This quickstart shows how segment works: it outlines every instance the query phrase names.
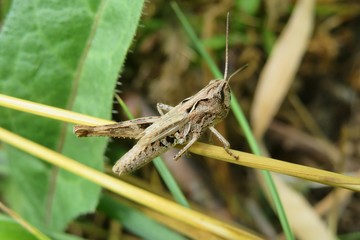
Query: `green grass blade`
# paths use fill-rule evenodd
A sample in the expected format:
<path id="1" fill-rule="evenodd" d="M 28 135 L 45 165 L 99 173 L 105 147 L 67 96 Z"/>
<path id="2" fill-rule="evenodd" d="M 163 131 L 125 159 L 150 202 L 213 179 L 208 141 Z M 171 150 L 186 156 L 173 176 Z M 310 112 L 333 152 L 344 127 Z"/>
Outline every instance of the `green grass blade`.
<path id="1" fill-rule="evenodd" d="M 221 79 L 223 78 L 223 74 L 221 72 L 218 68 L 216 64 L 209 54 L 205 49 L 203 45 L 199 40 L 196 34 L 192 28 L 186 17 L 182 12 L 177 3 L 173 2 L 171 2 L 171 7 L 172 7 L 183 26 L 183 27 L 195 46 L 195 47 L 199 52 L 199 53 L 204 59 L 208 65 L 215 77 Z"/>
<path id="2" fill-rule="evenodd" d="M 175 12 L 183 26 L 185 30 L 194 44 L 196 48 L 207 63 L 210 69 L 216 78 L 221 78 L 223 77 L 220 71 L 216 65 L 214 61 L 206 51 L 204 47 L 199 40 L 187 19 L 179 7 L 176 2 L 171 2 L 171 6 Z M 273 200 L 275 204 L 276 210 L 279 216 L 282 227 L 286 235 L 287 239 L 294 239 L 294 237 L 290 227 L 283 207 L 278 193 L 270 173 L 267 171 L 261 171 L 264 177 L 266 184 L 270 191 Z M 261 155 L 260 149 L 253 135 L 248 123 L 238 102 L 232 93 L 231 108 L 240 126 L 243 130 L 245 134 L 247 140 L 253 153 L 257 155 Z"/>
<path id="3" fill-rule="evenodd" d="M 108 216 L 117 220 L 129 231 L 144 239 L 155 239 L 164 240 L 168 239 L 185 240 L 186 238 L 172 230 L 150 218 L 144 214 L 142 212 L 124 204 L 109 195 L 104 194 L 100 200 L 99 204 L 98 209 L 103 212 Z"/>
<path id="4" fill-rule="evenodd" d="M 173 176 L 165 164 L 163 160 L 159 157 L 158 157 L 153 160 L 153 162 L 157 170 L 161 176 L 172 195 L 176 201 L 180 204 L 185 207 L 190 208 L 190 206 L 188 202 L 180 188 Z"/>
<path id="5" fill-rule="evenodd" d="M 188 202 L 176 181 L 164 162 L 160 157 L 158 157 L 153 160 L 153 162 L 158 172 L 164 181 L 169 190 L 176 201 L 177 202 L 183 206 L 186 207 L 190 208 L 190 206 Z M 121 98 L 117 95 L 115 95 L 120 105 L 129 119 L 134 119 L 134 116 L 133 116 L 128 108 Z"/>

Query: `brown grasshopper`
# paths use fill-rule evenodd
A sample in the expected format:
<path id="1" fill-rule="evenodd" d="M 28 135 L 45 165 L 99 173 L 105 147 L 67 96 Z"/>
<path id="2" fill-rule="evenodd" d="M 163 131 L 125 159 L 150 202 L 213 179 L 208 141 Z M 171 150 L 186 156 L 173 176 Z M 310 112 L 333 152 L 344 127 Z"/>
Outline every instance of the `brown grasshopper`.
<path id="1" fill-rule="evenodd" d="M 227 153 L 236 159 L 239 158 L 230 151 L 230 144 L 213 126 L 223 120 L 229 112 L 231 95 L 229 83 L 230 78 L 246 66 L 233 73 L 229 78 L 227 78 L 228 64 L 228 33 L 229 17 L 227 17 L 226 30 L 226 43 L 225 68 L 224 79 L 220 80 L 212 80 L 209 84 L 194 95 L 181 101 L 178 105 L 174 107 L 160 103 L 157 104 L 157 109 L 161 116 L 145 117 L 113 124 L 98 126 L 89 126 L 79 125 L 74 127 L 74 132 L 78 137 L 97 136 L 120 137 L 138 139 L 138 143 L 117 161 L 113 168 L 113 172 L 118 174 L 129 173 L 134 171 L 148 163 L 154 158 L 165 152 L 171 147 L 178 145 L 185 145 L 174 157 L 175 160 L 184 154 L 200 137 L 208 128 L 222 142 Z"/>

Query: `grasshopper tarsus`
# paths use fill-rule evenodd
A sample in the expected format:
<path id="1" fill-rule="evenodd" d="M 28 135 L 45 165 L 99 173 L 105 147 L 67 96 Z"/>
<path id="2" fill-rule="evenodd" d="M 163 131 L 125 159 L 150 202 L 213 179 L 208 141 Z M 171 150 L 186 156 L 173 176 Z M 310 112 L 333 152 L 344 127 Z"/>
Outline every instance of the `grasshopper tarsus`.
<path id="1" fill-rule="evenodd" d="M 227 153 L 228 154 L 236 160 L 239 160 L 239 156 L 236 155 L 232 153 L 232 151 L 228 148 L 224 148 Z"/>

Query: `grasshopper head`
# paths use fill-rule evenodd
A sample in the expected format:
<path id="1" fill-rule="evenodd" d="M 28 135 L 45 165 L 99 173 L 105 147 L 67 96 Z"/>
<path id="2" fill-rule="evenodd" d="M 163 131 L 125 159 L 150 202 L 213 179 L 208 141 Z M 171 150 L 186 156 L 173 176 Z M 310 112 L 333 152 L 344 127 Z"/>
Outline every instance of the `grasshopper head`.
<path id="1" fill-rule="evenodd" d="M 231 96 L 231 92 L 230 87 L 228 81 L 224 80 L 220 80 L 219 83 L 219 85 L 217 89 L 217 95 L 219 100 L 223 105 L 224 108 L 228 109 L 230 106 Z"/>
<path id="2" fill-rule="evenodd" d="M 217 89 L 217 92 L 219 96 L 220 101 L 224 104 L 224 107 L 229 108 L 230 106 L 231 96 L 231 92 L 229 84 L 230 79 L 239 72 L 246 68 L 248 66 L 247 64 L 245 65 L 234 72 L 228 77 L 227 78 L 227 73 L 225 73 L 224 79 L 219 81 L 219 85 Z"/>

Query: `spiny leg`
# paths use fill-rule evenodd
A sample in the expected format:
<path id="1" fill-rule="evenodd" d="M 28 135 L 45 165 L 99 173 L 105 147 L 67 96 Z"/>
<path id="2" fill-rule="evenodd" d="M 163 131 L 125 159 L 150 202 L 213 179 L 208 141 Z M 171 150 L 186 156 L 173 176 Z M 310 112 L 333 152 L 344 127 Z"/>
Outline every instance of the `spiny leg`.
<path id="1" fill-rule="evenodd" d="M 169 111 L 173 108 L 172 106 L 165 104 L 161 103 L 157 103 L 157 109 L 160 114 L 160 115 L 164 115 L 165 114 L 164 111 L 168 112 Z"/>
<path id="2" fill-rule="evenodd" d="M 233 154 L 230 150 L 230 144 L 217 130 L 213 127 L 209 127 L 209 128 L 211 131 L 220 141 L 224 146 L 225 151 L 231 156 L 235 158 L 237 161 L 239 158 L 239 157 Z"/>
<path id="3" fill-rule="evenodd" d="M 193 144 L 197 141 L 200 136 L 201 135 L 193 135 L 193 137 L 179 152 L 174 156 L 174 160 L 176 160 L 182 156 Z"/>

